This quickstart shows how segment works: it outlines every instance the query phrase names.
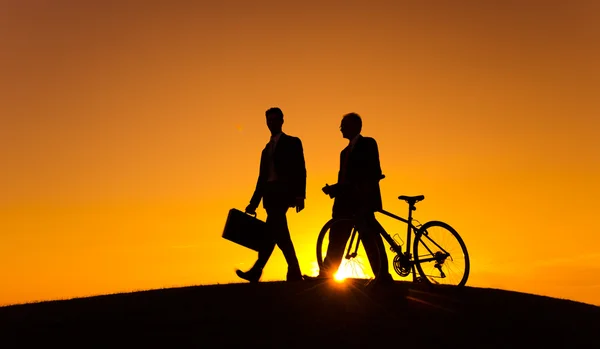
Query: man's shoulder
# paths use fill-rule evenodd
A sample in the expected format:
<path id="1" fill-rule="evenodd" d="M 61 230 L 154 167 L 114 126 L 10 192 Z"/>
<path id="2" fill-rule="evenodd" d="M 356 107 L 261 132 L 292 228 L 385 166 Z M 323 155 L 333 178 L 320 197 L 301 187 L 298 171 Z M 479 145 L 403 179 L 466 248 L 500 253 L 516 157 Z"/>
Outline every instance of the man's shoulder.
<path id="1" fill-rule="evenodd" d="M 366 136 L 361 136 L 359 140 L 358 141 L 364 142 L 366 144 L 377 144 L 376 140 L 372 137 Z"/>
<path id="2" fill-rule="evenodd" d="M 294 142 L 301 142 L 300 138 L 296 136 L 291 135 L 283 133 L 281 137 L 284 138 L 285 138 L 289 141 Z"/>

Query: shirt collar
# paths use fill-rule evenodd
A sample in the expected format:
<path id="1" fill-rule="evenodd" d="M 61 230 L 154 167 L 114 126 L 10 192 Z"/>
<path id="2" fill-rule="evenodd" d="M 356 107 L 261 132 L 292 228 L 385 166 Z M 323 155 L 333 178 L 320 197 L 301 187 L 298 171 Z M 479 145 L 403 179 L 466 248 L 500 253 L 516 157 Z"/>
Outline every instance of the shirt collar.
<path id="1" fill-rule="evenodd" d="M 272 142 L 276 144 L 280 138 L 283 133 L 284 132 L 278 132 L 280 133 L 271 136 L 270 138 L 270 142 Z"/>
<path id="2" fill-rule="evenodd" d="M 349 144 L 351 150 L 354 147 L 358 140 L 361 136 L 360 132 L 359 134 L 358 134 L 351 140 Z"/>
<path id="3" fill-rule="evenodd" d="M 271 136 L 271 139 L 278 140 L 283 133 L 284 132 L 280 132 L 276 134 Z"/>

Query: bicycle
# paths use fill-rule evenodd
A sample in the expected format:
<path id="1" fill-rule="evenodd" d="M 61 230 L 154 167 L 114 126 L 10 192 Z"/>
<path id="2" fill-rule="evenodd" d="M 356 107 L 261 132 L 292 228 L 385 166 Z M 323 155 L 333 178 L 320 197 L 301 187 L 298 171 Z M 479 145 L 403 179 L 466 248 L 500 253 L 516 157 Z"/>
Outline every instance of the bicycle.
<path id="1" fill-rule="evenodd" d="M 390 245 L 390 249 L 395 255 L 392 262 L 394 271 L 401 277 L 405 277 L 412 273 L 412 282 L 423 282 L 430 285 L 446 284 L 461 287 L 466 284 L 470 269 L 470 262 L 465 243 L 455 229 L 448 224 L 440 221 L 429 221 L 422 225 L 412 216 L 412 212 L 416 210 L 416 203 L 424 200 L 424 195 L 412 196 L 401 195 L 397 199 L 405 201 L 408 205 L 408 218 L 401 217 L 382 209 L 377 212 L 407 224 L 406 250 L 402 251 L 402 242 L 397 242 L 385 230 L 380 232 L 384 240 Z M 365 256 L 364 247 L 359 255 L 361 238 L 356 228 L 353 218 L 332 218 L 322 227 L 317 240 L 317 262 L 320 270 L 323 270 L 324 263 L 323 253 L 328 247 L 324 240 L 326 236 L 334 225 L 343 223 L 352 225 L 352 229 L 339 270 L 346 264 L 354 262 L 362 266 L 361 256 Z M 438 230 L 458 243 L 460 250 L 455 252 L 441 246 L 442 240 L 435 237 Z M 452 268 L 456 264 L 465 266 L 455 278 L 452 274 L 458 269 Z M 364 269 L 354 277 L 359 278 L 369 277 Z M 412 231 L 415 235 L 411 255 L 410 248 Z M 413 222 L 418 222 L 416 226 Z M 377 253 L 381 253 L 376 249 Z"/>

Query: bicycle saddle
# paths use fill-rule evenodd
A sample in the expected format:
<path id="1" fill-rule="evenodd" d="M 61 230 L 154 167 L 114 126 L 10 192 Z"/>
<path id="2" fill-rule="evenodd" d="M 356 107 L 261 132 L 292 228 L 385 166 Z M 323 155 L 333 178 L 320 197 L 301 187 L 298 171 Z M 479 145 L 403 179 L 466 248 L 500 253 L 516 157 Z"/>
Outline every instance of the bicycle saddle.
<path id="1" fill-rule="evenodd" d="M 408 196 L 402 195 L 398 197 L 399 200 L 403 200 L 407 202 L 408 204 L 413 205 L 418 202 L 424 200 L 424 195 L 412 196 Z"/>

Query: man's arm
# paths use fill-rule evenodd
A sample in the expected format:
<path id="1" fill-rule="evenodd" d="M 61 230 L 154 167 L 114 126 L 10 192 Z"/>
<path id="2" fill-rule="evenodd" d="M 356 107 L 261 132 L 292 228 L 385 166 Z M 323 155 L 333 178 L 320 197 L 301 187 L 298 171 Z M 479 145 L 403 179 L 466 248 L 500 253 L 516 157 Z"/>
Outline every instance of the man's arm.
<path id="1" fill-rule="evenodd" d="M 256 185 L 255 189 L 252 196 L 249 204 L 246 208 L 246 212 L 251 213 L 255 213 L 256 207 L 257 209 L 263 196 L 264 189 L 265 175 L 263 172 L 263 157 L 261 153 L 261 158 L 259 168 L 259 174 Z"/>
<path id="2" fill-rule="evenodd" d="M 341 150 L 339 158 L 339 169 L 337 175 L 337 182 L 332 185 L 327 185 L 321 190 L 331 198 L 335 198 L 341 191 L 347 191 L 351 185 L 346 178 L 346 183 L 341 183 L 342 167 L 344 161 L 343 159 L 346 155 L 345 151 L 349 150 Z"/>
<path id="3" fill-rule="evenodd" d="M 293 170 L 292 175 L 294 179 L 292 187 L 293 194 L 295 198 L 294 204 L 296 208 L 296 212 L 300 212 L 304 207 L 304 202 L 306 195 L 306 177 L 307 173 L 305 165 L 305 160 L 303 152 L 303 148 L 301 140 L 297 137 L 294 137 L 293 148 Z"/>
<path id="4" fill-rule="evenodd" d="M 358 195 L 362 203 L 366 204 L 377 190 L 379 182 L 381 178 L 381 171 L 378 148 L 375 139 L 366 136 L 361 147 L 360 162 L 355 175 L 351 184 L 353 189 Z"/>
<path id="5" fill-rule="evenodd" d="M 296 138 L 297 142 L 296 143 L 296 150 L 297 158 L 296 162 L 297 170 L 296 168 L 297 174 L 296 174 L 298 182 L 296 190 L 295 197 L 304 199 L 306 196 L 306 180 L 307 174 L 303 149 L 302 143 L 300 139 Z"/>
<path id="6" fill-rule="evenodd" d="M 381 178 L 382 172 L 380 162 L 377 142 L 372 138 L 368 138 L 364 141 L 367 141 L 365 149 L 367 153 L 365 157 L 365 165 L 363 169 L 364 180 L 371 182 L 378 182 Z"/>

